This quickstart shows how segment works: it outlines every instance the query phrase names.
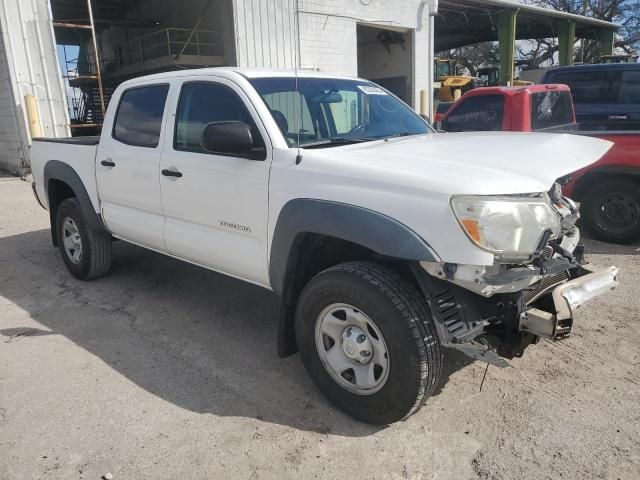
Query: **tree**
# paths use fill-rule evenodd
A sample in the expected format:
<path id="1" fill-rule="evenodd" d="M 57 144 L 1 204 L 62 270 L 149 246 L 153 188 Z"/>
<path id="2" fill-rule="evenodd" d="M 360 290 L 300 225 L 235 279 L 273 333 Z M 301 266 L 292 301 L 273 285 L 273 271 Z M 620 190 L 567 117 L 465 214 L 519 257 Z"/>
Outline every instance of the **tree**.
<path id="1" fill-rule="evenodd" d="M 640 44 L 640 0 L 525 0 L 525 2 L 561 11 L 582 15 L 612 22 L 622 25 L 615 35 L 614 47 L 629 54 L 635 54 Z M 529 68 L 539 68 L 544 62 L 552 61 L 558 49 L 557 43 L 552 39 L 536 39 L 522 45 L 518 50 L 519 63 Z M 576 60 L 585 63 L 596 63 L 599 59 L 598 42 L 591 40 L 580 41 L 576 46 Z"/>
<path id="2" fill-rule="evenodd" d="M 477 76 L 478 69 L 484 66 L 494 66 L 499 64 L 498 45 L 494 42 L 485 42 L 462 47 L 442 53 L 441 56 L 457 59 L 459 71 L 456 73 L 467 74 L 473 76 Z"/>

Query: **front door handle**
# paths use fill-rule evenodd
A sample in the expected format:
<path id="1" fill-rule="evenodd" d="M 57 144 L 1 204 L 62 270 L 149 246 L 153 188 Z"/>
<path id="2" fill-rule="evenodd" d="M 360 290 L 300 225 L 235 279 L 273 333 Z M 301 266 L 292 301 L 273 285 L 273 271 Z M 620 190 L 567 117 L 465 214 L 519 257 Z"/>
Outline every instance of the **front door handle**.
<path id="1" fill-rule="evenodd" d="M 116 164 L 110 159 L 105 159 L 100 162 L 102 166 L 109 167 L 115 167 Z"/>
<path id="2" fill-rule="evenodd" d="M 172 170 L 164 169 L 161 171 L 162 175 L 169 177 L 175 177 L 179 178 L 182 177 L 182 173 L 178 171 Z"/>

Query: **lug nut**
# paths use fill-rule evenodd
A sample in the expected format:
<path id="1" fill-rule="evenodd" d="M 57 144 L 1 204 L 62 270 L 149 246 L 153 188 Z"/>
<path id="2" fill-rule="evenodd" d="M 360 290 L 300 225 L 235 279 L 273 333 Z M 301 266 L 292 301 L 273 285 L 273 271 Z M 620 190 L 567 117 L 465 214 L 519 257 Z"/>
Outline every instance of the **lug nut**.
<path id="1" fill-rule="evenodd" d="M 366 340 L 366 336 L 364 334 L 360 334 L 356 339 L 357 344 L 358 343 L 362 343 Z"/>

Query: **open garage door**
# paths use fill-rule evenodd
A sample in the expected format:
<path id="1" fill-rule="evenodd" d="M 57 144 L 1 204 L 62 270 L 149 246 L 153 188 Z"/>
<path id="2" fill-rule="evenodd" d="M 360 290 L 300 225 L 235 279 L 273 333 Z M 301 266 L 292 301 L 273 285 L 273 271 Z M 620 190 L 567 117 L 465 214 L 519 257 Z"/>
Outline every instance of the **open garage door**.
<path id="1" fill-rule="evenodd" d="M 235 64 L 232 0 L 182 0 L 178 2 L 171 0 L 50 0 L 61 73 L 65 87 L 72 135 L 98 134 L 103 120 L 104 110 L 115 88 L 124 80 L 148 74 L 181 69 L 231 65 Z"/>
<path id="2" fill-rule="evenodd" d="M 393 30 L 365 25 L 357 25 L 358 67 L 358 76 L 374 81 L 393 93 L 408 104 L 412 105 L 412 83 L 413 71 L 412 34 L 411 30 Z"/>

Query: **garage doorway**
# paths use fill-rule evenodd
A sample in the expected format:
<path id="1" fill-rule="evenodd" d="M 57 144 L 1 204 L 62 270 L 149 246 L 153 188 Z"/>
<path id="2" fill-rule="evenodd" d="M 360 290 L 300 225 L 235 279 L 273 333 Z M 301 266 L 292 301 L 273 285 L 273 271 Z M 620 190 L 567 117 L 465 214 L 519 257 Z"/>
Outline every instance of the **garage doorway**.
<path id="1" fill-rule="evenodd" d="M 413 42 L 411 30 L 393 30 L 365 25 L 357 25 L 357 34 L 358 76 L 375 82 L 382 86 L 410 105 L 414 104 L 412 95 L 413 89 L 412 85 L 413 55 L 412 48 Z"/>

